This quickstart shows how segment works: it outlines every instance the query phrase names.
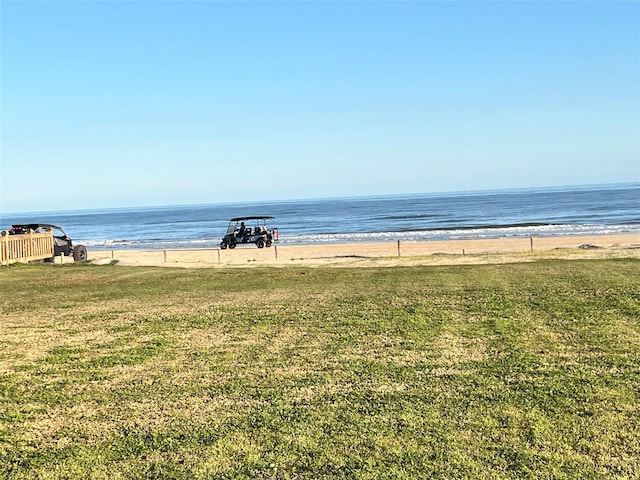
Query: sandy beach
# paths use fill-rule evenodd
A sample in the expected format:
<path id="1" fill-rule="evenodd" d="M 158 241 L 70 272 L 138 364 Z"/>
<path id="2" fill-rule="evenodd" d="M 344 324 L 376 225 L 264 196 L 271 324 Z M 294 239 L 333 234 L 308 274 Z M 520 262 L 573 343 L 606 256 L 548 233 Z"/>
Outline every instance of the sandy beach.
<path id="1" fill-rule="evenodd" d="M 503 263 L 519 261 L 533 261 L 544 258 L 594 258 L 629 257 L 640 258 L 640 236 L 635 234 L 559 237 L 545 237 L 408 242 L 387 242 L 307 245 L 301 246 L 275 245 L 270 248 L 259 249 L 252 245 L 239 247 L 233 250 L 207 249 L 125 250 L 99 250 L 89 251 L 89 260 L 97 264 L 110 264 L 136 266 L 209 267 L 266 267 L 303 266 L 372 266 L 427 265 L 488 263 Z"/>

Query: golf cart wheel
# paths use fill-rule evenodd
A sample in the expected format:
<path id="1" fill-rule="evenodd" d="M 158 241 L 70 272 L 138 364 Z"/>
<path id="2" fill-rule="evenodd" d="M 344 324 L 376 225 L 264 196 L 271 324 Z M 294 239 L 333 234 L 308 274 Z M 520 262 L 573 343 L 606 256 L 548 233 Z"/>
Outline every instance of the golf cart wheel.
<path id="1" fill-rule="evenodd" d="M 85 246 L 81 245 L 74 247 L 73 252 L 73 257 L 75 262 L 86 262 L 87 260 L 87 250 Z"/>
<path id="2" fill-rule="evenodd" d="M 236 243 L 229 243 L 228 247 L 231 249 L 234 249 L 236 247 Z"/>
<path id="3" fill-rule="evenodd" d="M 220 246 L 220 250 L 221 249 L 223 250 L 226 249 L 228 245 L 227 244 L 226 242 L 221 242 Z"/>
<path id="4" fill-rule="evenodd" d="M 259 248 L 264 248 L 265 244 L 265 243 L 264 239 L 258 239 L 256 242 L 256 246 Z"/>
<path id="5" fill-rule="evenodd" d="M 267 240 L 266 245 L 266 247 L 271 247 L 272 243 L 271 241 Z"/>

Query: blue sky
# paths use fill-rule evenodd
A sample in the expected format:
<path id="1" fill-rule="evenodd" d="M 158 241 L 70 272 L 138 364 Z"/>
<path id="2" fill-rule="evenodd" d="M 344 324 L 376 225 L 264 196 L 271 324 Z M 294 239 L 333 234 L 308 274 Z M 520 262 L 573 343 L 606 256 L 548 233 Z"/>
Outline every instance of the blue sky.
<path id="1" fill-rule="evenodd" d="M 640 181 L 640 2 L 423 2 L 417 1 L 163 2 L 34 2 L 1 1 L 1 211 L 12 212 L 391 194 Z"/>

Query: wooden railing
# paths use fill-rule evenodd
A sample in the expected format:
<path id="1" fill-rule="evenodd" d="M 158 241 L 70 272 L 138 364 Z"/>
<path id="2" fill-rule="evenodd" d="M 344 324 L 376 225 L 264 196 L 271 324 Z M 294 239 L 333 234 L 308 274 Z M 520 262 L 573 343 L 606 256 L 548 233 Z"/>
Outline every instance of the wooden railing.
<path id="1" fill-rule="evenodd" d="M 46 259 L 54 257 L 54 240 L 52 231 L 37 233 L 32 232 L 24 234 L 9 235 L 7 231 L 2 231 L 0 237 L 0 265 L 6 265 L 18 262 L 28 262 L 38 260 Z"/>

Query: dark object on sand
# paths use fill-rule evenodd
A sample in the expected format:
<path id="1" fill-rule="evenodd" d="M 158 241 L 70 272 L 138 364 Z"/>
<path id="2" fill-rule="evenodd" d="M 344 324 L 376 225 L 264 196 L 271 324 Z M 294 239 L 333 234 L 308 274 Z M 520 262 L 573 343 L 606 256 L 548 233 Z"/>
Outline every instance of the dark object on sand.
<path id="1" fill-rule="evenodd" d="M 30 224 L 20 224 L 12 225 L 12 228 L 8 231 L 9 235 L 17 235 L 26 234 L 30 232 L 41 233 L 51 231 L 53 232 L 53 257 L 62 255 L 69 256 L 73 256 L 75 262 L 85 262 L 87 259 L 87 248 L 83 245 L 78 245 L 74 246 L 72 240 L 64 231 L 61 227 L 50 224 L 39 224 L 34 223 Z"/>
<path id="2" fill-rule="evenodd" d="M 274 241 L 278 241 L 279 235 L 277 228 L 267 226 L 266 222 L 275 218 L 271 216 L 248 216 L 246 217 L 238 217 L 230 219 L 226 234 L 223 238 L 220 244 L 220 249 L 234 248 L 238 245 L 247 244 L 254 244 L 259 248 L 270 247 Z M 254 226 L 249 226 L 244 222 L 250 223 Z"/>

